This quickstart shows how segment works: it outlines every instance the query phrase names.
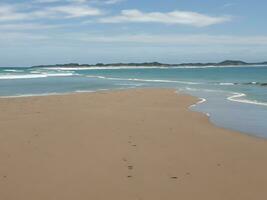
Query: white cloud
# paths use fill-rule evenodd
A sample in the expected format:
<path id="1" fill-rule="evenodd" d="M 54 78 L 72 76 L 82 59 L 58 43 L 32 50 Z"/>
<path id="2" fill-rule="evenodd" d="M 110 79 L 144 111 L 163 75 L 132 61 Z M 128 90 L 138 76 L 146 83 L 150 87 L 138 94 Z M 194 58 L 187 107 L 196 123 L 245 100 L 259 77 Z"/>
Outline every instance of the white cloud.
<path id="1" fill-rule="evenodd" d="M 5 21 L 18 20 L 22 20 L 27 18 L 27 14 L 25 13 L 16 12 L 17 8 L 17 6 L 11 5 L 0 5 L 0 21 Z"/>
<path id="2" fill-rule="evenodd" d="M 162 12 L 155 12 L 145 13 L 135 9 L 131 10 L 122 10 L 120 15 L 116 16 L 106 17 L 99 20 L 102 23 L 122 23 L 137 22 L 141 23 L 150 22 L 158 23 L 171 24 L 177 24 L 190 25 L 198 27 L 201 27 L 208 26 L 225 22 L 231 20 L 231 17 L 227 16 L 216 17 L 210 16 L 195 12 L 183 11 L 176 11 L 164 13 Z"/>
<path id="3" fill-rule="evenodd" d="M 116 4 L 121 2 L 125 0 L 66 0 L 69 1 L 79 3 L 85 3 L 90 2 L 95 3 L 110 4 Z M 60 0 L 56 0 L 58 1 Z"/>
<path id="4" fill-rule="evenodd" d="M 54 14 L 56 14 L 56 15 L 60 13 L 64 15 L 66 15 L 67 18 L 81 17 L 90 16 L 97 16 L 102 14 L 102 11 L 96 8 L 93 8 L 86 5 L 81 6 L 75 5 L 68 5 L 64 6 L 60 6 L 48 8 L 44 11 L 46 12 Z"/>
<path id="5" fill-rule="evenodd" d="M 227 3 L 223 5 L 222 8 L 226 8 L 231 7 L 235 5 L 235 3 Z"/>
<path id="6" fill-rule="evenodd" d="M 31 23 L 12 23 L 10 24 L 0 24 L 0 30 L 6 30 L 11 31 L 9 30 L 17 31 L 34 30 L 38 30 L 59 28 L 66 27 L 62 25 L 49 25 L 45 24 Z"/>
<path id="7" fill-rule="evenodd" d="M 115 4 L 119 3 L 123 1 L 126 1 L 124 0 L 36 0 L 33 2 L 38 3 L 51 3 L 60 2 L 65 3 L 63 2 L 67 3 L 69 2 L 76 3 L 93 3 L 108 4 Z"/>
<path id="8" fill-rule="evenodd" d="M 15 21 L 30 20 L 53 18 L 73 18 L 91 16 L 97 16 L 102 15 L 102 11 L 100 9 L 88 6 L 89 5 L 75 5 L 71 4 L 62 6 L 54 6 L 38 8 L 33 10 L 19 6 L 10 4 L 11 5 L 0 5 L 0 22 L 7 21 Z"/>
<path id="9" fill-rule="evenodd" d="M 119 3 L 125 0 L 106 0 L 105 3 L 108 4 L 114 4 Z"/>
<path id="10" fill-rule="evenodd" d="M 32 2 L 36 3 L 52 3 L 62 1 L 60 0 L 36 0 Z"/>

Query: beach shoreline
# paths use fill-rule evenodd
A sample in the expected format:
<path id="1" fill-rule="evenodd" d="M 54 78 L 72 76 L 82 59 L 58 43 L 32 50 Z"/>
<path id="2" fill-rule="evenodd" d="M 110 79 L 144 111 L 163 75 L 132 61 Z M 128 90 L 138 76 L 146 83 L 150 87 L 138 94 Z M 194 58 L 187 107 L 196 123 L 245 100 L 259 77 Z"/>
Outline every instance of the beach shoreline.
<path id="1" fill-rule="evenodd" d="M 130 89 L 87 93 L 60 94 L 44 96 L 36 96 L 20 98 L 0 98 L 0 164 L 0 199 L 9 200 L 26 200 L 36 199 L 40 200 L 55 199 L 112 199 L 116 200 L 135 199 L 198 199 L 202 200 L 261 199 L 266 198 L 267 176 L 265 172 L 267 165 L 267 143 L 265 139 L 217 127 L 211 123 L 205 114 L 193 111 L 189 107 L 198 103 L 198 98 L 179 93 L 171 89 Z"/>

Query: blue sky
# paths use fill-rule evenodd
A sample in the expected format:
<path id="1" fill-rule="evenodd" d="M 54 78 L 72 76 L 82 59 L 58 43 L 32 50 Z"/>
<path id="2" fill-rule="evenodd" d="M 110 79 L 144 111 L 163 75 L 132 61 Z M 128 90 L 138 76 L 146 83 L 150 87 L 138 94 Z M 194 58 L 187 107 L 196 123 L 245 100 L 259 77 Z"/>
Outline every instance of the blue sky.
<path id="1" fill-rule="evenodd" d="M 81 63 L 94 63 L 159 61 L 168 63 L 220 61 L 227 59 L 239 59 L 247 61 L 267 61 L 267 29 L 266 25 L 267 11 L 267 0 L 156 0 L 32 0 L 1 0 L 0 7 L 0 66 L 27 66 L 43 64 L 50 64 L 76 62 Z"/>

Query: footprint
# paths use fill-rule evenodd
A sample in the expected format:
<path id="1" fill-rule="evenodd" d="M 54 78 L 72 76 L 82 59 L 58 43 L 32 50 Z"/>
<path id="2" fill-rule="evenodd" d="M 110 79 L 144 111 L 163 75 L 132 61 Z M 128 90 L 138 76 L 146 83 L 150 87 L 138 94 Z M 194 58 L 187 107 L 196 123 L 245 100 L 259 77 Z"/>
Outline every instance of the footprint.
<path id="1" fill-rule="evenodd" d="M 172 177 L 170 178 L 172 179 L 178 179 L 178 177 L 174 176 Z"/>
<path id="2" fill-rule="evenodd" d="M 128 166 L 128 169 L 131 170 L 133 169 L 133 166 Z"/>

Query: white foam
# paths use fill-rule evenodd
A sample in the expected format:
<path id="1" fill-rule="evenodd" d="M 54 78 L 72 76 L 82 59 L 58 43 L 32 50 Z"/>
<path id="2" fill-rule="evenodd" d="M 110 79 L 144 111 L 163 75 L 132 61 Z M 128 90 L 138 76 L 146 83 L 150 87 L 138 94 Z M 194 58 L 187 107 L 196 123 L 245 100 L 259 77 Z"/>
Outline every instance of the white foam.
<path id="1" fill-rule="evenodd" d="M 8 70 L 4 70 L 2 71 L 9 72 L 21 72 L 23 70 L 19 70 L 7 69 Z"/>
<path id="2" fill-rule="evenodd" d="M 42 73 L 48 77 L 55 77 L 68 76 L 72 76 L 76 74 L 70 73 Z"/>
<path id="3" fill-rule="evenodd" d="M 89 90 L 77 90 L 73 93 L 91 93 L 101 91 L 107 91 L 110 89 L 101 88 L 103 89 Z"/>
<path id="4" fill-rule="evenodd" d="M 227 85 L 225 86 L 230 85 L 236 85 L 233 83 L 219 83 L 219 85 Z"/>
<path id="5" fill-rule="evenodd" d="M 96 92 L 94 90 L 76 90 L 75 93 L 87 93 Z"/>
<path id="6" fill-rule="evenodd" d="M 205 98 L 200 98 L 200 101 L 196 103 L 198 104 L 201 104 L 207 101 Z"/>
<path id="7" fill-rule="evenodd" d="M 243 98 L 247 96 L 247 95 L 242 93 L 238 93 L 232 92 L 233 95 L 229 97 L 227 97 L 227 100 L 241 103 L 253 104 L 256 105 L 267 106 L 267 103 L 265 102 L 260 102 L 255 100 L 241 99 Z M 202 89 L 198 89 L 187 87 L 184 89 L 191 91 L 199 91 L 208 92 L 225 93 L 229 93 L 228 91 L 218 90 Z"/>
<path id="8" fill-rule="evenodd" d="M 0 96 L 1 99 L 12 98 L 20 98 L 33 97 L 38 96 L 36 97 L 40 96 L 44 96 L 57 95 L 66 94 L 64 93 L 44 93 L 40 94 L 27 94 L 19 95 L 21 94 L 9 96 Z"/>
<path id="9" fill-rule="evenodd" d="M 110 89 L 98 89 L 98 91 L 108 91 Z"/>
<path id="10" fill-rule="evenodd" d="M 40 74 L 42 72 L 38 71 L 32 71 L 29 73 L 34 74 Z"/>
<path id="11" fill-rule="evenodd" d="M 191 82 L 183 81 L 169 80 L 153 79 L 145 79 L 129 78 L 116 78 L 100 76 L 85 76 L 91 78 L 95 78 L 111 80 L 116 80 L 129 81 L 146 82 L 150 82 L 167 83 L 174 83 L 187 84 L 196 85 L 201 84 L 203 83 Z"/>
<path id="12" fill-rule="evenodd" d="M 187 87 L 185 89 L 189 91 L 194 91 L 209 92 L 222 93 L 226 93 L 228 92 L 223 90 L 219 90 L 205 89 L 199 89 Z"/>
<path id="13" fill-rule="evenodd" d="M 107 89 L 100 89 L 98 90 L 77 90 L 73 92 L 55 92 L 47 93 L 27 94 L 21 94 L 9 96 L 0 96 L 0 99 L 13 98 L 22 98 L 31 97 L 48 96 L 65 95 L 67 95 L 77 93 L 90 93 L 100 91 L 109 90 Z"/>
<path id="14" fill-rule="evenodd" d="M 205 98 L 199 98 L 199 101 L 196 103 L 190 106 L 190 108 L 192 108 L 207 101 Z"/>
<path id="15" fill-rule="evenodd" d="M 256 105 L 267 106 L 267 103 L 263 102 L 259 102 L 254 100 L 240 99 L 246 97 L 247 95 L 243 93 L 233 93 L 235 94 L 227 98 L 228 100 L 241 103 L 253 104 Z"/>
<path id="16" fill-rule="evenodd" d="M 103 76 L 98 76 L 88 75 L 85 77 L 92 78 L 96 78 L 103 79 L 107 79 L 107 78 Z"/>
<path id="17" fill-rule="evenodd" d="M 134 86 L 139 87 L 145 85 L 143 84 L 133 84 L 123 83 L 119 83 L 121 84 L 117 84 L 115 85 L 124 86 Z"/>
<path id="18" fill-rule="evenodd" d="M 193 109 L 195 107 L 200 104 L 202 104 L 208 101 L 206 100 L 208 99 L 203 98 L 199 98 L 199 101 L 196 103 L 190 106 L 189 109 Z M 209 119 L 211 115 L 210 114 L 210 113 L 202 112 L 203 113 L 204 113 Z"/>
<path id="19" fill-rule="evenodd" d="M 69 73 L 59 73 L 51 74 L 47 73 L 43 73 L 41 74 L 28 74 L 12 75 L 0 75 L 0 80 L 18 79 L 28 79 L 41 78 L 54 77 L 67 76 L 71 76 L 75 74 Z"/>
<path id="20" fill-rule="evenodd" d="M 5 79 L 3 80 L 8 79 L 23 79 L 38 78 L 44 78 L 48 76 L 40 74 L 36 75 L 33 75 L 26 74 L 22 75 L 0 75 L 0 79 Z"/>

